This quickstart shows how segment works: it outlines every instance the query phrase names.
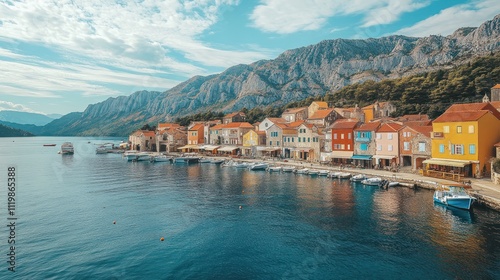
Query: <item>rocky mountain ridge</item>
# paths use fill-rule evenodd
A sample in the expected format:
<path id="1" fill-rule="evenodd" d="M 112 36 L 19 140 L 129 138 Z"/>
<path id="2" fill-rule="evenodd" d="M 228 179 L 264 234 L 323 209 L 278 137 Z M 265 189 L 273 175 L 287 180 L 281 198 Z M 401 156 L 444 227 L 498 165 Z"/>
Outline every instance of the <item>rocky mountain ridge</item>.
<path id="1" fill-rule="evenodd" d="M 220 74 L 202 77 L 196 76 L 163 93 L 142 91 L 125 97 L 110 98 L 103 102 L 91 105 L 73 123 L 68 124 L 75 135 L 115 135 L 129 132 L 147 122 L 169 121 L 181 116 L 209 110 L 231 112 L 245 107 L 249 109 L 256 106 L 283 105 L 289 102 L 333 92 L 347 85 L 368 80 L 376 81 L 440 69 L 462 64 L 476 57 L 498 51 L 500 47 L 500 15 L 476 28 L 468 27 L 461 28 L 448 36 L 435 35 L 419 38 L 396 35 L 381 38 L 359 39 L 344 39 L 326 40 L 314 45 L 286 51 L 273 60 L 264 60 L 246 65 L 237 65 L 229 68 Z M 44 130 L 46 135 L 58 135 L 49 123 Z"/>

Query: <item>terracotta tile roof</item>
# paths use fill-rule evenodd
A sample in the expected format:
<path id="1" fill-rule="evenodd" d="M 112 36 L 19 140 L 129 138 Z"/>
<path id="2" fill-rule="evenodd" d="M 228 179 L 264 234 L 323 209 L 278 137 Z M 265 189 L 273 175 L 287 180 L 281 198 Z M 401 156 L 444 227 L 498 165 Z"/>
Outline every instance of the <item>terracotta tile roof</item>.
<path id="1" fill-rule="evenodd" d="M 291 128 L 287 127 L 289 128 L 284 129 L 282 133 L 284 134 L 282 135 L 297 135 L 297 129 L 295 128 Z"/>
<path id="2" fill-rule="evenodd" d="M 323 119 L 325 118 L 335 110 L 333 109 L 320 109 L 322 110 L 317 110 L 313 115 L 308 118 L 309 119 Z"/>
<path id="3" fill-rule="evenodd" d="M 202 124 L 196 124 L 192 127 L 190 127 L 192 128 L 188 130 L 195 130 L 197 131 L 204 127 L 204 125 Z"/>
<path id="4" fill-rule="evenodd" d="M 299 126 L 305 122 L 304 120 L 299 120 L 301 121 L 297 121 L 289 123 L 288 122 L 288 127 L 295 128 Z"/>
<path id="5" fill-rule="evenodd" d="M 331 128 L 334 129 L 354 129 L 359 123 L 359 121 L 350 119 L 345 119 L 347 120 L 340 119 L 342 120 L 337 120 L 332 126 Z"/>
<path id="6" fill-rule="evenodd" d="M 254 128 L 254 126 L 247 122 L 232 122 L 227 124 L 222 128 Z"/>
<path id="7" fill-rule="evenodd" d="M 444 113 L 436 119 L 434 121 L 435 123 L 446 122 L 452 122 L 471 121 L 475 121 L 482 117 L 488 113 L 492 113 L 491 111 L 487 110 L 479 110 L 477 111 L 468 111 L 450 112 L 446 112 Z"/>
<path id="8" fill-rule="evenodd" d="M 410 127 L 417 132 L 422 134 L 428 137 L 430 137 L 433 130 L 432 126 L 413 126 L 415 127 Z"/>
<path id="9" fill-rule="evenodd" d="M 225 124 L 218 124 L 210 128 L 210 130 L 219 130 L 225 127 Z"/>
<path id="10" fill-rule="evenodd" d="M 481 102 L 482 103 L 474 103 L 458 104 L 454 104 L 449 107 L 445 112 L 445 113 L 454 112 L 471 111 L 488 110 L 492 111 L 495 116 L 499 119 L 500 119 L 500 112 L 491 104 L 489 102 L 485 103 Z"/>
<path id="11" fill-rule="evenodd" d="M 147 137 L 155 137 L 156 135 L 154 131 L 142 131 L 142 134 Z"/>
<path id="12" fill-rule="evenodd" d="M 401 124 L 395 123 L 384 123 L 386 124 L 382 124 L 377 131 L 378 132 L 382 132 L 380 133 L 387 132 L 396 132 L 400 130 L 403 126 Z"/>
<path id="13" fill-rule="evenodd" d="M 500 84 L 496 84 L 493 88 L 494 89 L 500 89 Z"/>
<path id="14" fill-rule="evenodd" d="M 429 120 L 429 118 L 427 114 L 407 114 L 409 115 L 404 115 L 398 118 L 396 118 L 400 121 L 424 121 Z"/>
<path id="15" fill-rule="evenodd" d="M 492 101 L 490 102 L 492 106 L 498 110 L 500 109 L 500 101 Z"/>
<path id="16" fill-rule="evenodd" d="M 258 134 L 256 135 L 262 136 L 266 136 L 266 131 L 254 131 Z"/>
<path id="17" fill-rule="evenodd" d="M 289 126 L 287 124 L 283 123 L 275 123 L 277 124 L 273 124 L 281 128 L 282 129 L 286 128 Z"/>
<path id="18" fill-rule="evenodd" d="M 164 129 L 172 127 L 180 127 L 180 125 L 176 123 L 159 123 L 157 129 Z"/>
<path id="19" fill-rule="evenodd" d="M 373 122 L 365 123 L 360 126 L 356 129 L 354 130 L 359 131 L 376 131 L 379 126 L 380 126 L 380 122 L 376 121 L 378 122 Z"/>

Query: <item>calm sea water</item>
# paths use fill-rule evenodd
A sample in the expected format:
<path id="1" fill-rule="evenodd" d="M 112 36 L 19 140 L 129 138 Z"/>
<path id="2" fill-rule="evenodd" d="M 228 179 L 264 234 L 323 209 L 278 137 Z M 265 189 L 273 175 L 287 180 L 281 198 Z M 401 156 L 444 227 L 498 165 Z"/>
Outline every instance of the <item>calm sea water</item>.
<path id="1" fill-rule="evenodd" d="M 448 209 L 432 204 L 432 191 L 392 188 L 387 191 L 342 181 L 291 174 L 270 173 L 221 167 L 209 164 L 186 165 L 165 163 L 129 162 L 114 154 L 95 155 L 95 143 L 107 143 L 109 139 L 77 138 L 6 138 L 0 139 L 1 184 L 0 199 L 2 225 L 7 225 L 7 168 L 14 165 L 17 169 L 16 216 L 16 272 L 8 271 L 9 229 L 4 226 L 0 232 L 0 279 L 302 279 L 343 279 L 347 278 L 394 279 L 500 279 L 500 213 L 477 208 L 471 213 Z M 72 157 L 56 154 L 64 141 L 74 142 L 76 153 Z M 57 147 L 42 147 L 47 143 L 57 143 Z M 117 143 L 122 139 L 110 139 Z"/>

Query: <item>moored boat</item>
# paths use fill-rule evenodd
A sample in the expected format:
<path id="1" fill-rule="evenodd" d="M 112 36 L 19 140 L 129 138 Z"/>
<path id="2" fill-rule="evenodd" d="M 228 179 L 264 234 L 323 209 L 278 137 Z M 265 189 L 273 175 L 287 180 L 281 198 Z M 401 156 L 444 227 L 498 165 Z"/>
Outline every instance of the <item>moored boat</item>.
<path id="1" fill-rule="evenodd" d="M 174 162 L 177 163 L 198 163 L 200 158 L 198 157 L 189 156 L 185 157 L 179 157 L 175 158 Z"/>
<path id="2" fill-rule="evenodd" d="M 319 175 L 319 171 L 317 170 L 309 170 L 308 175 L 315 176 Z"/>
<path id="3" fill-rule="evenodd" d="M 209 161 L 211 162 L 209 163 L 214 164 L 221 164 L 225 161 L 222 159 L 213 159 Z"/>
<path id="4" fill-rule="evenodd" d="M 74 148 L 72 143 L 70 142 L 66 142 L 62 144 L 61 147 L 60 153 L 64 155 L 70 154 L 74 154 Z"/>
<path id="5" fill-rule="evenodd" d="M 296 169 L 295 172 L 297 174 L 307 174 L 309 173 L 309 169 L 305 168 L 301 168 L 303 169 Z"/>
<path id="6" fill-rule="evenodd" d="M 371 177 L 373 178 L 368 178 L 361 181 L 361 182 L 363 185 L 376 186 L 381 186 L 383 183 L 385 181 L 378 177 Z"/>
<path id="7" fill-rule="evenodd" d="M 134 150 L 129 150 L 131 151 L 126 151 L 123 155 L 123 157 L 129 161 L 132 161 L 136 159 L 137 157 L 138 152 Z"/>
<path id="8" fill-rule="evenodd" d="M 164 155 L 154 155 L 156 156 L 151 156 L 150 160 L 152 161 L 150 162 L 170 162 L 172 159 L 172 157 Z"/>
<path id="9" fill-rule="evenodd" d="M 355 182 L 360 182 L 368 178 L 363 174 L 358 174 L 353 176 L 349 179 L 352 181 Z"/>
<path id="10" fill-rule="evenodd" d="M 43 144 L 44 147 L 51 147 L 56 146 L 56 144 Z"/>
<path id="11" fill-rule="evenodd" d="M 327 170 L 319 170 L 318 175 L 319 176 L 327 176 L 329 175 L 329 171 Z"/>
<path id="12" fill-rule="evenodd" d="M 337 177 L 341 179 L 347 179 L 351 177 L 351 173 L 344 172 L 340 172 Z"/>
<path id="13" fill-rule="evenodd" d="M 282 168 L 282 172 L 288 173 L 290 172 L 294 172 L 295 168 L 292 166 L 283 166 Z"/>
<path id="14" fill-rule="evenodd" d="M 470 210 L 475 198 L 471 196 L 467 193 L 465 189 L 466 187 L 470 188 L 469 186 L 461 185 L 442 185 L 439 189 L 435 191 L 433 197 L 433 201 L 439 203 L 449 206 L 461 209 Z"/>
<path id="15" fill-rule="evenodd" d="M 252 164 L 247 168 L 250 170 L 266 170 L 269 166 L 268 164 L 264 162 L 259 162 L 261 163 L 256 163 Z"/>
<path id="16" fill-rule="evenodd" d="M 272 172 L 281 172 L 282 168 L 283 167 L 277 166 L 269 166 L 267 169 L 267 171 Z"/>

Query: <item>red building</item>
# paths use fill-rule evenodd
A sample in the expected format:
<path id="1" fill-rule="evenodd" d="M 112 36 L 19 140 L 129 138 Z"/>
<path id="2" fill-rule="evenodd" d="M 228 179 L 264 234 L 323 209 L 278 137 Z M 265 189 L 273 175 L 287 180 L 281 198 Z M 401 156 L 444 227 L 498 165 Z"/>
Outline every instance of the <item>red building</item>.
<path id="1" fill-rule="evenodd" d="M 351 157 L 353 156 L 354 146 L 354 129 L 358 127 L 360 123 L 359 120 L 353 119 L 340 119 L 335 122 L 332 126 L 332 146 L 331 159 L 334 163 L 338 163 L 347 164 L 351 162 Z"/>

